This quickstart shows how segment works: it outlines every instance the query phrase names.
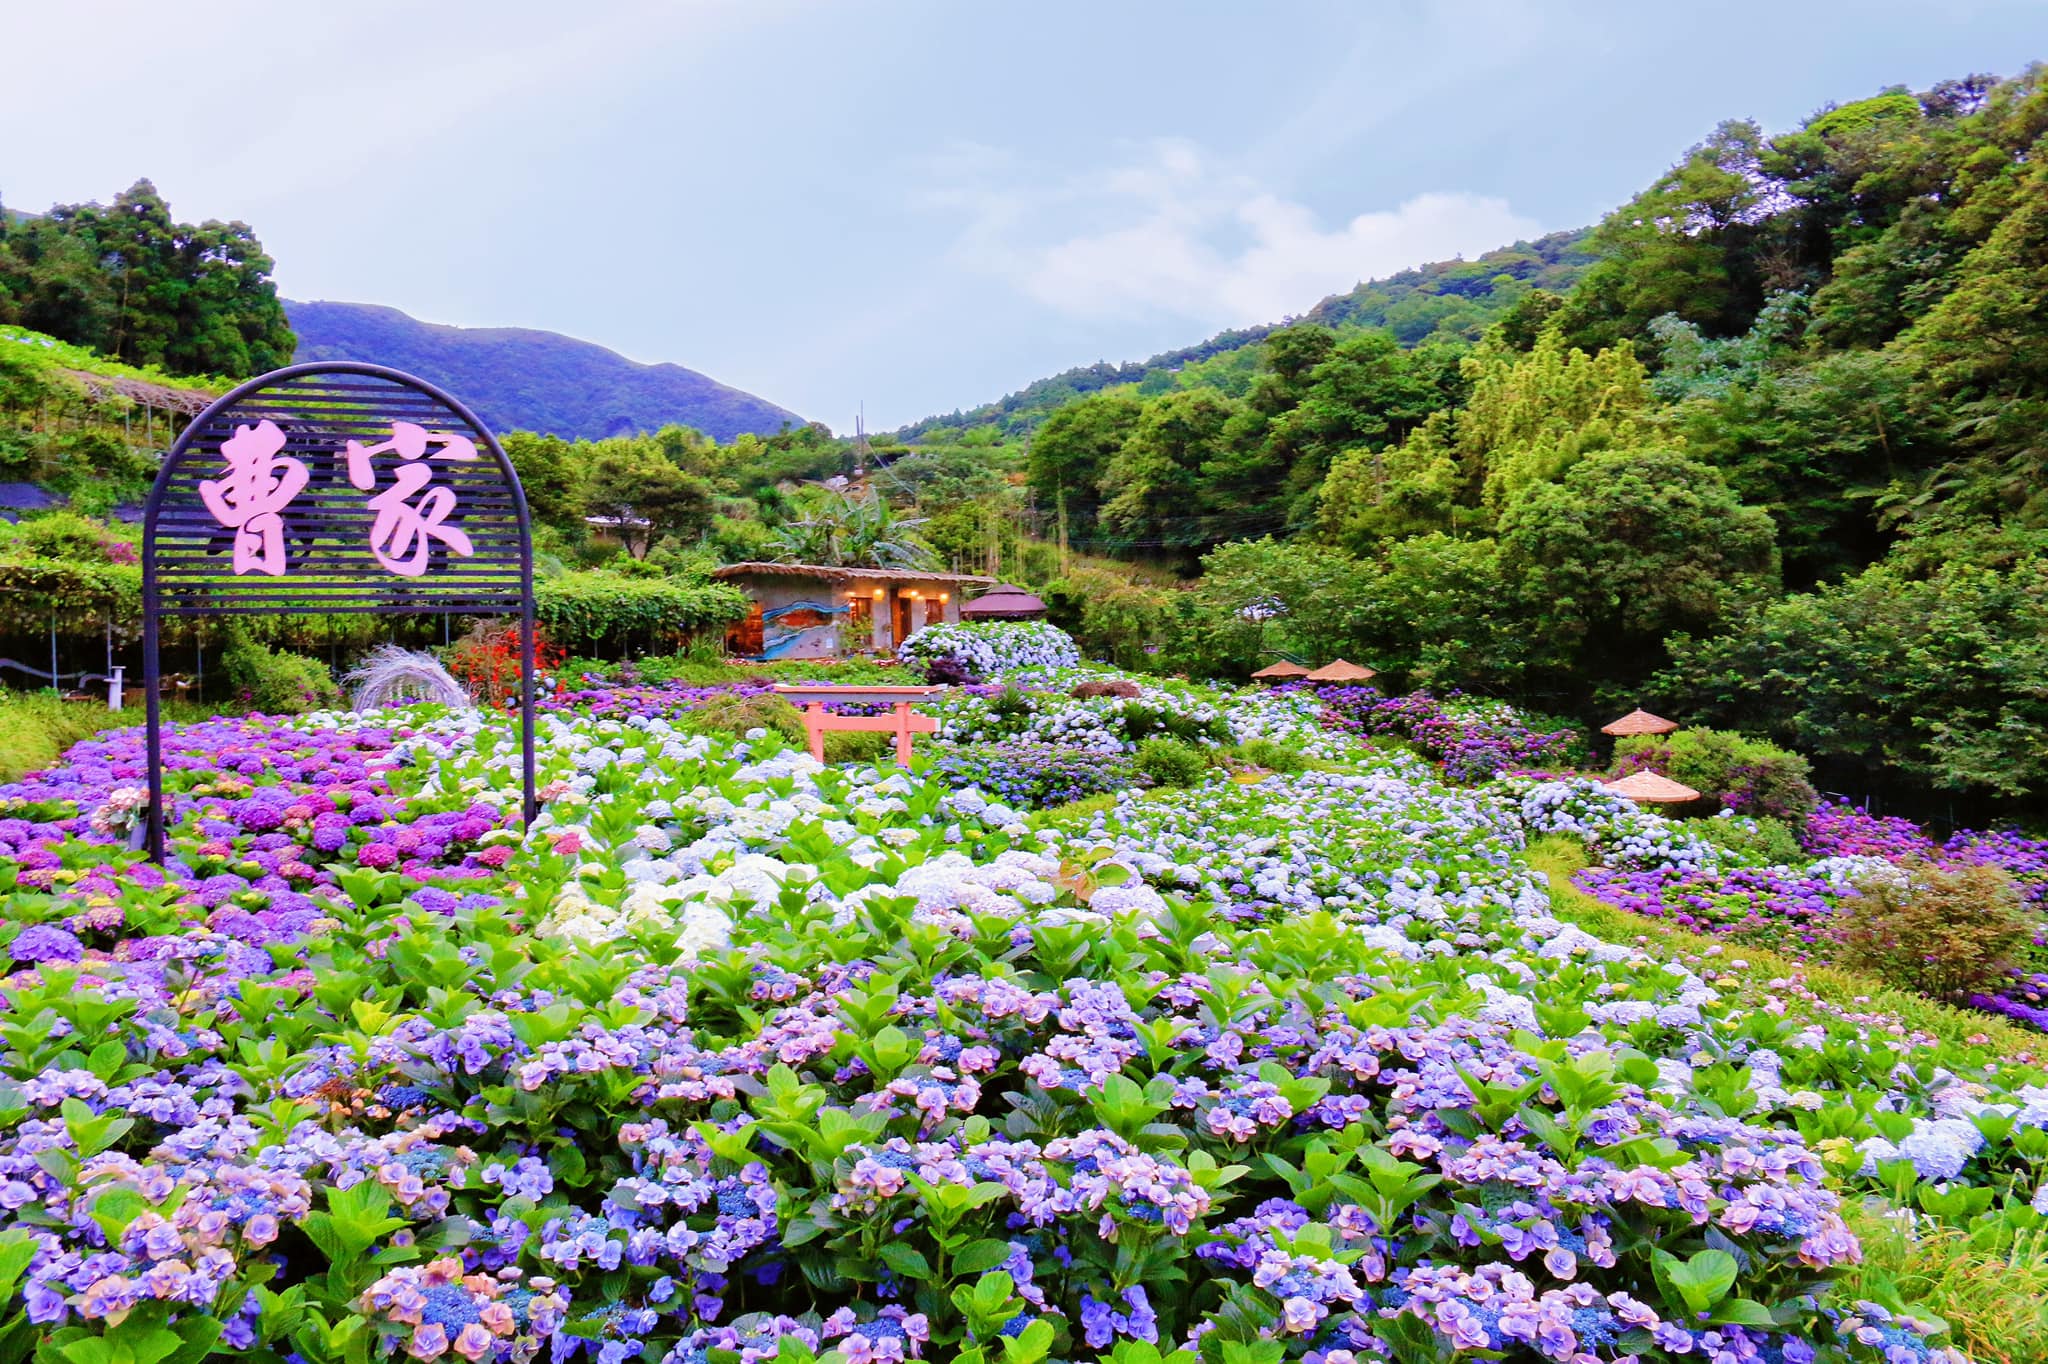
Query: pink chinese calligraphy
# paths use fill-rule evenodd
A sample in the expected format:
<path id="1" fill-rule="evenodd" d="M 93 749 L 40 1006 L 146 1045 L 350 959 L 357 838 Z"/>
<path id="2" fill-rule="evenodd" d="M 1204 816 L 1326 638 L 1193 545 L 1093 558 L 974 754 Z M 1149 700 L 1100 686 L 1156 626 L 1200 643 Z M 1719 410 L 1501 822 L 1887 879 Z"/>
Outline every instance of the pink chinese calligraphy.
<path id="1" fill-rule="evenodd" d="M 391 439 L 369 447 L 352 440 L 345 445 L 350 483 L 362 491 L 372 491 L 378 484 L 374 456 L 395 453 L 403 462 L 393 472 L 392 486 L 368 500 L 376 514 L 370 532 L 371 551 L 386 569 L 401 576 L 418 577 L 426 572 L 433 539 L 441 541 L 456 556 L 471 557 L 473 544 L 462 530 L 444 523 L 460 502 L 454 488 L 432 485 L 433 469 L 421 459 L 473 462 L 479 458 L 474 442 L 459 434 L 431 433 L 414 423 L 393 422 Z"/>
<path id="2" fill-rule="evenodd" d="M 237 576 L 253 571 L 276 576 L 286 571 L 282 513 L 305 486 L 309 472 L 301 461 L 277 455 L 287 442 L 284 434 L 272 421 L 264 420 L 253 426 L 242 425 L 220 446 L 225 467 L 221 478 L 199 483 L 198 490 L 203 503 L 221 525 L 234 531 L 232 569 Z"/>
<path id="3" fill-rule="evenodd" d="M 395 421 L 389 440 L 369 446 L 353 439 L 345 442 L 349 482 L 357 489 L 373 493 L 379 485 L 375 457 L 392 453 L 404 462 L 394 470 L 390 486 L 368 500 L 374 515 L 369 534 L 371 552 L 386 570 L 404 577 L 420 577 L 426 572 L 434 540 L 461 558 L 474 556 L 472 541 L 460 527 L 446 524 L 461 502 L 454 488 L 433 485 L 433 469 L 421 460 L 478 461 L 476 443 L 462 434 L 430 432 L 415 423 Z M 308 470 L 300 460 L 278 456 L 287 438 L 276 424 L 266 419 L 253 426 L 241 425 L 222 445 L 223 476 L 197 485 L 202 502 L 220 525 L 235 531 L 232 567 L 236 575 L 258 572 L 280 577 L 287 571 L 282 514 L 308 483 Z"/>

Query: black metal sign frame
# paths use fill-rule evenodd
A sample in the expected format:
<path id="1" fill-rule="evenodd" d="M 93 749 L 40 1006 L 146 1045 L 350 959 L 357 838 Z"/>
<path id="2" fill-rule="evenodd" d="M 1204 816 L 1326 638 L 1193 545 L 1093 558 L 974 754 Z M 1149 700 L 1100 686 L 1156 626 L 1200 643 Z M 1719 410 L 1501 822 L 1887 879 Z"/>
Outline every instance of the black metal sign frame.
<path id="1" fill-rule="evenodd" d="M 495 437 L 466 405 L 432 384 L 390 368 L 355 361 L 293 365 L 247 381 L 207 407 L 181 433 L 163 461 L 144 511 L 142 557 L 149 805 L 146 847 L 152 860 L 163 861 L 167 805 L 162 766 L 159 645 L 161 619 L 347 613 L 495 616 L 517 612 L 520 621 L 523 818 L 536 817 L 533 561 L 529 512 L 516 472 Z"/>

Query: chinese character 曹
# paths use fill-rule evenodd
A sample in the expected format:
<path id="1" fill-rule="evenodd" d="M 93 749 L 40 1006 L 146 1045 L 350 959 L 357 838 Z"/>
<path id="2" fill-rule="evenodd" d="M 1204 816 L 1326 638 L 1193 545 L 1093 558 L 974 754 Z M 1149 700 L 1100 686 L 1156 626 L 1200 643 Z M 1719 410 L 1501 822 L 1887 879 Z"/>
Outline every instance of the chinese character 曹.
<path id="1" fill-rule="evenodd" d="M 362 491 L 372 491 L 378 484 L 372 457 L 392 452 L 405 462 L 395 469 L 391 487 L 368 500 L 376 514 L 370 532 L 371 550 L 387 571 L 414 578 L 425 573 L 434 539 L 440 540 L 457 556 L 473 555 L 472 543 L 461 529 L 444 524 L 460 501 L 455 490 L 446 486 L 430 487 L 434 473 L 427 463 L 413 463 L 428 455 L 429 444 L 436 445 L 431 460 L 474 461 L 479 457 L 473 441 L 458 434 L 430 433 L 414 423 L 394 422 L 390 440 L 370 446 L 349 440 L 346 451 L 350 483 Z"/>
<path id="2" fill-rule="evenodd" d="M 220 446 L 225 466 L 221 479 L 201 481 L 199 490 L 202 501 L 220 524 L 234 530 L 232 569 L 237 575 L 253 571 L 282 576 L 286 567 L 281 513 L 304 487 L 309 475 L 302 461 L 277 455 L 287 442 L 284 434 L 270 419 L 253 426 L 242 425 Z"/>

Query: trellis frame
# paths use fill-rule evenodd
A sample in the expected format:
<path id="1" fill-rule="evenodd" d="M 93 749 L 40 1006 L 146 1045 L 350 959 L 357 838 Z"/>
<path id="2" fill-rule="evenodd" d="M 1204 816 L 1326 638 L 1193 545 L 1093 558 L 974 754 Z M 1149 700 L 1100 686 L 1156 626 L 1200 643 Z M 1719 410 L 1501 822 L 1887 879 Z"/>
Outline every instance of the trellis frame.
<path id="1" fill-rule="evenodd" d="M 531 523 L 517 473 L 495 436 L 466 405 L 433 384 L 389 367 L 359 362 L 315 362 L 287 367 L 249 380 L 213 402 L 189 422 L 164 458 L 144 509 L 142 556 L 149 804 L 146 845 L 152 861 L 163 861 L 166 808 L 162 765 L 159 637 L 161 618 L 346 613 L 492 616 L 517 611 L 520 620 L 523 819 L 530 824 L 537 814 L 535 742 L 535 611 Z M 348 481 L 343 449 L 351 439 L 370 445 L 390 438 L 401 421 L 469 440 L 480 458 L 450 462 L 418 461 L 455 493 L 456 507 L 442 523 L 466 536 L 471 553 L 458 555 L 420 535 L 429 556 L 427 569 L 415 578 L 388 571 L 368 543 L 374 518 L 369 495 Z M 203 501 L 199 484 L 220 473 L 220 445 L 241 426 L 273 421 L 286 437 L 279 454 L 307 466 L 308 481 L 281 513 L 286 570 L 231 573 L 227 555 L 237 533 L 219 522 Z"/>

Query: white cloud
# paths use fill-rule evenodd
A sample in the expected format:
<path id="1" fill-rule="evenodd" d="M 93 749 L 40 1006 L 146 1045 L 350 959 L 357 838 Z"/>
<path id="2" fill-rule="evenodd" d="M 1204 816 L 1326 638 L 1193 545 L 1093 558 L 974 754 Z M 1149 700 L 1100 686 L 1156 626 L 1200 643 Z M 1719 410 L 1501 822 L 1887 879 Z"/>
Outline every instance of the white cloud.
<path id="1" fill-rule="evenodd" d="M 967 220 L 952 253 L 958 263 L 1005 279 L 1021 292 L 1062 314 L 1095 322 L 1170 316 L 1218 327 L 1277 320 L 1364 280 L 1428 261 L 1478 253 L 1541 232 L 1540 224 L 1515 212 L 1503 199 L 1455 191 L 1424 193 L 1326 229 L 1312 210 L 1216 163 L 1190 141 L 1170 139 L 1142 145 L 1124 163 L 1062 180 L 1041 180 L 999 149 L 961 144 L 926 163 L 926 175 L 939 186 L 923 196 L 927 205 L 962 213 Z"/>

